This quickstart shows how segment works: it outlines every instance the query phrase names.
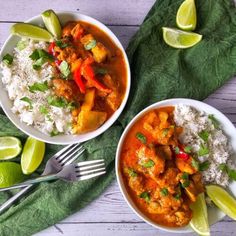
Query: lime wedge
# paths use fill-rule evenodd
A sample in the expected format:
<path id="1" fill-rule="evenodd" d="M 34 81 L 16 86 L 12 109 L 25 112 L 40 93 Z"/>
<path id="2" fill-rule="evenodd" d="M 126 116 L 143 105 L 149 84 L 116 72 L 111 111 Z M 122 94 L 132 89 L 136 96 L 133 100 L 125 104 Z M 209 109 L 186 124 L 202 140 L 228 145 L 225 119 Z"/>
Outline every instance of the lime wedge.
<path id="1" fill-rule="evenodd" d="M 176 23 L 179 28 L 185 30 L 194 30 L 196 27 L 197 19 L 196 12 L 196 8 L 194 0 L 185 0 L 178 9 L 176 17 Z"/>
<path id="2" fill-rule="evenodd" d="M 193 217 L 190 222 L 190 226 L 192 227 L 194 231 L 200 235 L 206 236 L 210 235 L 210 233 L 208 221 L 207 210 L 204 193 L 202 193 L 198 195 L 196 202 L 195 202 L 190 206 L 193 211 Z"/>
<path id="3" fill-rule="evenodd" d="M 236 199 L 234 198 L 226 191 L 221 187 L 216 185 L 208 185 L 207 184 L 206 189 L 207 194 L 215 204 L 218 207 L 227 215 L 233 219 L 236 220 Z"/>
<path id="4" fill-rule="evenodd" d="M 24 176 L 22 172 L 20 164 L 19 164 L 12 162 L 1 162 L 0 165 L 0 187 L 2 188 L 9 187 L 17 183 L 21 182 L 24 178 Z"/>
<path id="5" fill-rule="evenodd" d="M 52 10 L 45 10 L 41 15 L 44 22 L 45 26 L 50 33 L 55 37 L 58 39 L 62 38 L 61 37 L 61 25 L 58 17 L 54 11 Z"/>
<path id="6" fill-rule="evenodd" d="M 46 30 L 37 26 L 26 23 L 15 23 L 11 28 L 11 33 L 15 35 L 17 35 L 21 37 L 31 38 L 31 39 L 39 41 L 44 41 L 48 42 L 53 40 L 53 36 Z"/>
<path id="7" fill-rule="evenodd" d="M 172 28 L 162 27 L 163 31 L 163 37 L 165 42 L 170 46 L 176 48 L 188 48 L 193 46 L 197 44 L 202 39 L 202 35 L 195 33 L 187 32 L 180 30 Z"/>
<path id="8" fill-rule="evenodd" d="M 21 142 L 18 138 L 8 136 L 6 137 L 0 137 L 0 160 L 6 160 L 11 159 L 15 157 L 20 153 L 22 149 Z"/>
<path id="9" fill-rule="evenodd" d="M 24 174 L 30 174 L 32 173 L 38 168 L 42 161 L 44 156 L 45 150 L 45 143 L 35 139 L 29 136 L 24 146 L 21 158 L 21 164 L 22 170 Z"/>

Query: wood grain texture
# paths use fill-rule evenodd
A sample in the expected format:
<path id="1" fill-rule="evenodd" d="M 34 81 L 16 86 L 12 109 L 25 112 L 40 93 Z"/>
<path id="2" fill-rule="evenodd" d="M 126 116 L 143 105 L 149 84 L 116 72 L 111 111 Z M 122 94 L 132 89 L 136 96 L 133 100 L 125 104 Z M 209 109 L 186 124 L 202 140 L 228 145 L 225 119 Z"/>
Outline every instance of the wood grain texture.
<path id="1" fill-rule="evenodd" d="M 155 0 L 131 0 L 127 1 L 121 0 L 88 0 L 84 1 L 80 0 L 56 0 L 52 1 L 44 0 L 10 0 L 4 1 L 2 0 L 0 10 L 0 49 L 9 34 L 9 29 L 12 23 L 29 19 L 29 18 L 39 14 L 46 9 L 50 8 L 56 10 L 77 11 L 91 16 L 106 24 L 117 36 L 126 48 L 130 39 L 137 30 L 142 21 Z M 69 217 L 56 225 L 37 234 L 37 236 L 48 236 L 67 235 L 71 236 L 78 235 L 83 236 L 98 235 L 109 236 L 107 235 L 132 236 L 151 236 L 158 235 L 169 236 L 176 235 L 161 231 L 156 229 L 143 222 L 140 218 L 135 215 L 124 200 L 120 192 L 116 180 L 112 185 L 96 200 L 79 212 Z M 221 111 L 236 125 L 236 78 L 231 80 L 204 101 L 217 108 Z M 227 217 L 210 228 L 213 236 L 231 236 L 236 235 L 236 223 Z M 195 234 L 184 234 L 188 236 Z"/>

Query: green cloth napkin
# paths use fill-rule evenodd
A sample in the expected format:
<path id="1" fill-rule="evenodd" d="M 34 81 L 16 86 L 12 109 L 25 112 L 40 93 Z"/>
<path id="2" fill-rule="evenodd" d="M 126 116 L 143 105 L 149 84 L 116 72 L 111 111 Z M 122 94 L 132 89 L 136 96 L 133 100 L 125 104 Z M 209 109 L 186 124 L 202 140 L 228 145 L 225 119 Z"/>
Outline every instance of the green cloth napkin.
<path id="1" fill-rule="evenodd" d="M 236 11 L 232 0 L 196 0 L 198 22 L 196 32 L 203 34 L 203 40 L 192 48 L 183 50 L 171 48 L 163 42 L 161 26 L 175 27 L 175 17 L 182 0 L 159 0 L 153 6 L 136 35 L 132 39 L 127 50 L 131 66 L 132 82 L 130 95 L 127 106 L 116 124 L 103 134 L 85 144 L 87 150 L 81 159 L 90 159 L 105 158 L 107 167 L 107 174 L 99 178 L 77 183 L 71 184 L 60 181 L 56 181 L 52 183 L 42 183 L 16 205 L 0 216 L 0 236 L 27 236 L 42 230 L 65 218 L 85 206 L 102 193 L 105 188 L 111 183 L 115 176 L 114 167 L 115 152 L 119 138 L 124 128 L 134 115 L 147 106 L 153 103 L 167 98 L 180 97 L 186 97 L 202 100 L 235 75 L 236 71 Z M 20 137 L 24 143 L 26 136 L 12 125 L 4 115 L 0 115 L 0 136 L 11 135 Z M 47 145 L 47 152 L 45 160 L 62 147 L 53 145 Z M 0 203 L 8 197 L 10 193 L 0 193 Z M 38 172 L 42 171 L 44 164 L 42 164 Z"/>

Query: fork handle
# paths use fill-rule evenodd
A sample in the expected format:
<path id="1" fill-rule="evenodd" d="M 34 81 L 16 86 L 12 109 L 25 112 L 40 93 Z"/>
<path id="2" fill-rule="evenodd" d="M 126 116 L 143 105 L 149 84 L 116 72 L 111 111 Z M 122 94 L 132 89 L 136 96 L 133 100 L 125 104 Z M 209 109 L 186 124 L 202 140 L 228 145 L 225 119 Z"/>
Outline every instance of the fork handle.
<path id="1" fill-rule="evenodd" d="M 12 205 L 16 200 L 27 192 L 31 189 L 33 185 L 30 185 L 24 188 L 13 196 L 8 200 L 1 205 L 0 208 L 0 215 Z"/>
<path id="2" fill-rule="evenodd" d="M 0 188 L 0 192 L 1 192 L 5 191 L 19 188 L 26 187 L 30 185 L 36 184 L 42 182 L 50 181 L 53 180 L 58 179 L 57 175 L 48 175 L 44 176 L 41 176 L 37 178 L 29 180 L 26 181 L 19 184 L 14 185 L 10 187 L 4 188 Z"/>

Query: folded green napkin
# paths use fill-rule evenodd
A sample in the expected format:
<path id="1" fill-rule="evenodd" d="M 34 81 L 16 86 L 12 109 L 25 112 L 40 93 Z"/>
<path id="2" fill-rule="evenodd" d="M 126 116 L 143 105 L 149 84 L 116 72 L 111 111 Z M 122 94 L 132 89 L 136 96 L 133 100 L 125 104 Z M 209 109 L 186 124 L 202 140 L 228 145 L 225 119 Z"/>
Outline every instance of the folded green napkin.
<path id="1" fill-rule="evenodd" d="M 60 181 L 56 181 L 52 183 L 42 183 L 16 205 L 0 216 L 0 236 L 28 236 L 54 224 L 82 208 L 98 196 L 111 182 L 115 177 L 114 166 L 115 151 L 120 136 L 124 128 L 134 115 L 147 106 L 153 103 L 167 98 L 180 97 L 186 97 L 202 100 L 235 75 L 236 71 L 236 11 L 232 0 L 196 0 L 198 22 L 196 32 L 203 34 L 203 40 L 192 48 L 183 50 L 172 48 L 163 43 L 161 26 L 175 27 L 175 17 L 182 0 L 159 0 L 154 5 L 137 33 L 131 41 L 127 50 L 131 66 L 132 78 L 132 83 L 130 95 L 127 106 L 116 124 L 103 134 L 85 144 L 87 151 L 80 160 L 87 159 L 105 158 L 107 167 L 107 174 L 99 178 L 77 183 L 71 184 Z M 24 143 L 26 136 L 14 127 L 4 115 L 0 115 L 0 136 L 11 135 L 20 137 Z M 47 145 L 47 152 L 45 160 L 62 147 L 53 145 Z M 0 193 L 0 203 L 9 197 L 10 193 Z M 39 169 L 39 173 L 44 168 L 44 162 Z"/>

